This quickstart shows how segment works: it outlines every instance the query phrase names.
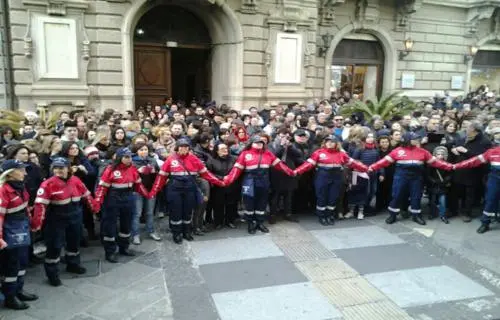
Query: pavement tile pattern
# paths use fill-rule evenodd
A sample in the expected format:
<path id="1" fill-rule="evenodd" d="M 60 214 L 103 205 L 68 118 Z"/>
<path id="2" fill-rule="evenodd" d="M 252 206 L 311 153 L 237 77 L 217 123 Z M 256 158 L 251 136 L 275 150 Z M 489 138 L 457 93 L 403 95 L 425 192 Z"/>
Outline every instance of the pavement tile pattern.
<path id="1" fill-rule="evenodd" d="M 479 265 L 454 252 L 459 246 L 454 243 L 447 247 L 434 241 L 435 227 L 416 228 L 412 223 L 401 221 L 394 225 L 385 225 L 382 216 L 363 220 L 339 221 L 334 226 L 322 227 L 313 216 L 303 216 L 300 223 L 282 222 L 272 226 L 269 234 L 248 235 L 243 226 L 236 230 L 219 230 L 179 246 L 172 243 L 167 233 L 163 242 L 144 241 L 138 248 L 138 256 L 113 265 L 101 260 L 103 253 L 98 243 L 83 250 L 83 258 L 93 269 L 95 276 L 75 278 L 64 276 L 64 287 L 53 288 L 46 285 L 42 267 L 29 269 L 26 288 L 41 295 L 41 299 L 31 304 L 31 308 L 22 312 L 0 311 L 0 319 L 19 320 L 112 320 L 117 319 L 164 320 L 267 320 L 403 320 L 412 319 L 421 320 L 500 319 L 500 281 L 499 268 L 492 269 Z M 166 230 L 165 219 L 159 222 L 159 229 Z"/>

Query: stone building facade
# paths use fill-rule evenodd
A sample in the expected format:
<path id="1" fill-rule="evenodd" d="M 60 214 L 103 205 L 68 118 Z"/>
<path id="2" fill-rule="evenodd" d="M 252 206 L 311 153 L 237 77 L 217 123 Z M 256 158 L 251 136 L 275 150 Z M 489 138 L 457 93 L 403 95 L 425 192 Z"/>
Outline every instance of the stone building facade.
<path id="1" fill-rule="evenodd" d="M 43 107 L 66 109 L 81 107 L 131 109 L 149 99 L 155 104 L 166 95 L 182 95 L 181 99 L 204 97 L 239 108 L 262 105 L 266 103 L 309 102 L 316 98 L 328 97 L 334 92 L 350 91 L 371 99 L 400 89 L 413 98 L 426 98 L 450 89 L 452 95 L 461 94 L 473 85 L 475 74 L 479 74 L 481 81 L 491 81 L 491 89 L 500 89 L 500 0 L 194 0 L 2 0 L 2 56 L 3 106 L 24 109 Z M 189 69 L 194 63 L 199 67 L 190 75 L 175 69 L 182 65 Z M 473 53 L 482 54 L 481 64 L 476 68 Z M 201 40 L 202 29 L 206 30 L 209 40 Z M 155 35 L 142 42 L 152 29 Z M 151 12 L 154 18 L 140 19 Z M 192 50 L 206 50 L 203 56 Z"/>

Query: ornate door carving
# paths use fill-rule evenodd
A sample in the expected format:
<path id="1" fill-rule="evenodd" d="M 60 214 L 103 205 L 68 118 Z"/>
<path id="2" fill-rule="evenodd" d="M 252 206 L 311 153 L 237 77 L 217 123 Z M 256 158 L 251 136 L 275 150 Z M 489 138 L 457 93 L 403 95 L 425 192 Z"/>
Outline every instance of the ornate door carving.
<path id="1" fill-rule="evenodd" d="M 169 49 L 159 45 L 149 44 L 138 44 L 134 46 L 134 60 L 135 82 L 135 97 L 136 107 L 141 106 L 145 106 L 148 101 L 155 105 L 161 105 L 165 97 L 172 94 L 171 79 L 171 53 Z"/>

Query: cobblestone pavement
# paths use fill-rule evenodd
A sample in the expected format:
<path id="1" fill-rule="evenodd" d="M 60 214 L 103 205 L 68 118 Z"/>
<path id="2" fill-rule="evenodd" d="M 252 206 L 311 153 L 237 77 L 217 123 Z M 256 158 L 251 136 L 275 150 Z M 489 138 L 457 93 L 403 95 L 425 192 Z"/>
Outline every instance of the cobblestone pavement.
<path id="1" fill-rule="evenodd" d="M 315 320 L 332 319 L 389 320 L 393 319 L 442 320 L 500 319 L 500 225 L 494 225 L 494 230 L 483 235 L 476 235 L 477 220 L 468 225 L 456 218 L 448 225 L 433 221 L 422 227 L 408 220 L 389 225 L 384 224 L 385 215 L 362 220 L 339 221 L 335 226 L 321 227 L 313 216 L 303 216 L 300 223 L 281 222 L 272 226 L 270 234 L 248 235 L 242 225 L 238 230 L 225 229 L 198 237 L 196 241 L 179 246 L 172 243 L 165 227 L 166 219 L 159 222 L 165 241 L 155 242 L 145 239 L 140 246 L 134 246 L 139 255 L 115 265 L 102 261 L 103 251 L 98 245 L 82 250 L 85 263 L 89 270 L 87 277 L 73 278 L 63 275 L 64 287 L 53 288 L 46 284 L 42 267 L 29 269 L 26 288 L 42 297 L 27 310 L 22 312 L 0 311 L 0 319 L 11 320 L 122 320 L 126 319 L 155 320 L 192 320 L 233 319 L 237 320 L 296 319 Z"/>

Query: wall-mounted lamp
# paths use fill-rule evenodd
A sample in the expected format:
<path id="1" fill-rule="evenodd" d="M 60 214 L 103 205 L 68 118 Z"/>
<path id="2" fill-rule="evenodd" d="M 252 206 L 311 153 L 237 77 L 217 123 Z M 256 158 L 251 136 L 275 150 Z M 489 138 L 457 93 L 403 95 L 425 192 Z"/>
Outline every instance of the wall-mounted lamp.
<path id="1" fill-rule="evenodd" d="M 319 47 L 319 51 L 318 53 L 319 57 L 325 57 L 327 52 L 334 37 L 334 36 L 328 33 L 321 36 L 323 43 L 323 45 Z"/>
<path id="2" fill-rule="evenodd" d="M 470 46 L 468 49 L 468 53 L 464 55 L 464 63 L 466 64 L 474 58 L 477 53 L 479 49 L 477 46 Z"/>
<path id="3" fill-rule="evenodd" d="M 407 38 L 409 39 L 404 40 L 404 51 L 400 51 L 399 55 L 399 59 L 402 60 L 407 56 L 409 55 L 409 54 L 412 50 L 414 43 L 414 42 L 411 38 Z"/>

